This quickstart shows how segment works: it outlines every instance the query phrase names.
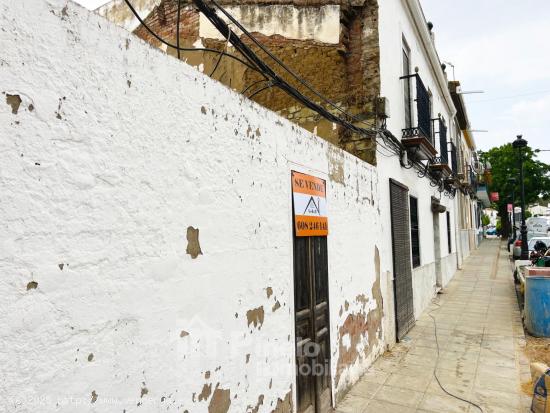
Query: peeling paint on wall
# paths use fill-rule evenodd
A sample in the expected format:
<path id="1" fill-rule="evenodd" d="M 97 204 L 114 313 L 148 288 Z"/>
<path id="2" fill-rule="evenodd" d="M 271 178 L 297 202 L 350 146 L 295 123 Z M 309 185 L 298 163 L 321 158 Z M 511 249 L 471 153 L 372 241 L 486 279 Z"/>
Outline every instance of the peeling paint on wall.
<path id="1" fill-rule="evenodd" d="M 384 312 L 383 307 L 383 300 L 380 285 L 381 272 L 380 265 L 380 255 L 377 246 L 375 246 L 374 253 L 374 263 L 376 279 L 372 286 L 371 292 L 376 304 L 375 307 L 366 312 L 367 305 L 369 301 L 364 295 L 358 295 L 354 301 L 360 305 L 360 311 L 349 314 L 343 324 L 339 329 L 339 354 L 335 379 L 337 386 L 341 393 L 344 386 L 340 381 L 341 376 L 347 368 L 355 364 L 359 358 L 365 358 L 369 356 L 374 348 L 382 341 L 382 320 Z"/>
<path id="2" fill-rule="evenodd" d="M 204 384 L 200 394 L 198 396 L 198 400 L 199 402 L 205 400 L 207 400 L 210 396 L 212 392 L 212 384 Z"/>
<path id="3" fill-rule="evenodd" d="M 274 409 L 271 413 L 292 413 L 293 411 L 292 393 L 292 389 L 285 395 L 284 399 L 278 398 L 277 403 Z"/>
<path id="4" fill-rule="evenodd" d="M 329 177 L 331 181 L 344 185 L 345 185 L 344 160 L 343 155 L 341 151 L 334 147 L 329 147 L 328 152 Z"/>
<path id="5" fill-rule="evenodd" d="M 252 323 L 254 327 L 258 327 L 260 330 L 262 326 L 264 321 L 264 310 L 263 305 L 259 307 L 251 310 L 248 310 L 246 314 L 247 316 L 248 325 L 249 327 Z"/>
<path id="6" fill-rule="evenodd" d="M 230 390 L 226 389 L 219 388 L 219 383 L 218 383 L 213 393 L 210 403 L 208 407 L 208 413 L 226 413 L 229 409 L 231 403 Z"/>
<path id="7" fill-rule="evenodd" d="M 258 413 L 291 413 L 294 376 L 292 250 L 289 246 L 289 183 L 291 165 L 301 164 L 329 180 L 328 143 L 236 94 L 185 64 L 136 40 L 127 51 L 129 34 L 69 3 L 67 21 L 59 18 L 67 0 L 21 0 L 12 4 L 0 18 L 7 31 L 0 31 L 0 42 L 7 45 L 3 73 L 11 94 L 26 92 L 35 99 L 31 115 L 28 95 L 24 94 L 16 116 L 0 95 L 4 129 L 12 136 L 0 157 L 10 187 L 17 188 L 0 206 L 7 225 L 1 236 L 19 260 L 3 263 L 3 270 L 13 280 L 0 287 L 0 297 L 9 307 L 1 320 L 11 327 L 0 334 L 0 341 L 7 342 L 6 397 L 30 400 L 39 392 L 58 398 L 76 383 L 88 406 L 103 406 L 106 400 L 133 400 L 120 406 L 119 412 L 136 410 L 135 399 L 144 409 L 152 399 L 173 410 L 181 411 L 244 412 L 258 407 Z M 376 300 L 355 277 L 354 269 L 372 265 L 372 256 L 358 252 L 357 244 L 372 245 L 371 238 L 378 228 L 378 218 L 370 205 L 355 203 L 355 185 L 367 187 L 376 170 L 343 151 L 334 173 L 346 177 L 346 187 L 332 183 L 328 196 L 334 219 L 328 260 L 331 266 L 330 282 L 347 282 L 347 288 L 331 313 L 332 352 L 337 352 L 339 327 L 349 313 L 336 320 L 338 309 L 348 299 L 348 311 L 356 311 L 365 300 L 365 319 Z M 68 373 L 53 380 L 29 374 L 35 367 Z M 55 69 L 56 65 L 41 67 L 39 59 L 71 67 L 71 77 Z M 29 206 L 27 194 L 53 193 L 57 207 L 52 209 L 50 197 L 35 197 Z M 31 41 L 25 49 L 21 41 L 40 37 L 39 48 Z M 17 337 L 10 332 L 20 326 L 29 332 Z M 87 42 L 75 42 L 67 27 Z M 255 132 L 255 139 L 245 138 L 248 126 Z M 333 296 L 338 297 L 340 285 L 331 285 Z M 95 390 L 95 404 L 90 405 L 91 388 Z M 102 83 L 96 80 L 101 73 L 109 73 Z M 36 130 L 39 141 L 27 139 Z M 36 34 L 36 22 L 46 29 Z M 158 105 L 176 99 L 178 105 Z M 120 128 L 128 120 L 135 128 Z M 42 409 L 55 410 L 55 401 Z M 80 211 L 69 218 L 67 210 Z M 39 84 L 52 85 L 46 92 Z M 107 244 L 112 254 L 103 253 Z M 57 288 L 65 283 L 72 288 Z"/>
<path id="8" fill-rule="evenodd" d="M 22 100 L 20 96 L 20 95 L 15 94 L 17 95 L 6 94 L 6 103 L 10 106 L 12 110 L 12 114 L 17 114 Z"/>
<path id="9" fill-rule="evenodd" d="M 258 413 L 260 406 L 263 405 L 265 396 L 263 394 L 258 397 L 258 402 L 257 400 L 256 406 L 253 407 L 249 405 L 247 407 L 247 413 Z"/>
<path id="10" fill-rule="evenodd" d="M 199 228 L 196 229 L 191 226 L 187 227 L 187 239 L 188 243 L 186 253 L 190 255 L 192 259 L 197 259 L 198 255 L 202 255 L 202 252 L 199 241 Z"/>
<path id="11" fill-rule="evenodd" d="M 27 285 L 26 290 L 27 288 L 27 291 L 32 289 L 36 289 L 38 285 L 39 284 L 35 281 L 30 281 Z"/>

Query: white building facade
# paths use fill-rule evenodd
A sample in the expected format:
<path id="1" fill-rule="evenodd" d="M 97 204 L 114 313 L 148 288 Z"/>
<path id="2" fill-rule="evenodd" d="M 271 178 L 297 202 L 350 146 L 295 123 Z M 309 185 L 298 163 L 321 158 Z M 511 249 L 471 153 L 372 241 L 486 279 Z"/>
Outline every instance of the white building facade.
<path id="1" fill-rule="evenodd" d="M 451 192 L 452 148 L 461 142 L 454 103 L 418 1 L 387 0 L 378 5 L 381 93 L 392 107 L 384 126 L 400 140 L 408 129 L 418 128 L 424 110 L 415 104 L 419 78 L 429 96 L 430 135 L 415 150 L 411 145 L 400 156 L 379 154 L 375 167 L 276 115 L 94 14 L 63 0 L 23 0 L 2 5 L 0 43 L 5 51 L 0 70 L 6 104 L 0 105 L 0 185 L 5 196 L 0 212 L 5 219 L 0 266 L 5 282 L 0 284 L 1 342 L 7 345 L 0 356 L 6 379 L 0 383 L 0 402 L 10 412 L 60 412 L 161 411 L 168 407 L 187 412 L 324 413 L 336 405 L 376 358 L 404 337 L 434 297 L 452 278 L 464 253 L 459 192 Z M 297 237 L 295 172 L 325 183 L 314 193 L 328 220 L 328 236 Z M 426 149 L 440 160 L 424 171 L 410 162 Z M 445 177 L 446 187 L 435 186 L 429 176 Z M 299 372 L 302 365 L 320 369 L 317 374 Z"/>

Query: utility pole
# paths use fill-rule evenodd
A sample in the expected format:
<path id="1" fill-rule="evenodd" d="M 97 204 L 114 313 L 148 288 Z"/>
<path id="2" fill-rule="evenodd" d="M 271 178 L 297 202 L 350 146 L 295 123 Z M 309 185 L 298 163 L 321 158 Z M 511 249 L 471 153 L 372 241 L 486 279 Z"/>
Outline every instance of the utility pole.
<path id="1" fill-rule="evenodd" d="M 522 219 L 520 232 L 521 236 L 522 245 L 521 246 L 522 250 L 521 257 L 522 260 L 528 260 L 529 257 L 527 241 L 527 230 L 525 218 L 525 188 L 524 181 L 523 160 L 523 156 L 522 149 L 527 146 L 527 141 L 522 138 L 522 135 L 517 135 L 516 140 L 512 144 L 513 147 L 518 150 L 518 164 L 520 175 L 521 203 L 521 219 Z"/>
<path id="2" fill-rule="evenodd" d="M 516 234 L 516 229 L 515 208 L 515 186 L 517 181 L 515 177 L 511 177 L 507 180 L 512 186 L 512 227 L 513 237 L 515 240 Z"/>

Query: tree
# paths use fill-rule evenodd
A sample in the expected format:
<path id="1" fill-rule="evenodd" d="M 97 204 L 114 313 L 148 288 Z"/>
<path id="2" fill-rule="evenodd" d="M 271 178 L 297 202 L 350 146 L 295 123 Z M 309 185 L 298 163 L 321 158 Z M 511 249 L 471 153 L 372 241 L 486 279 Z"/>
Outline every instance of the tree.
<path id="1" fill-rule="evenodd" d="M 480 159 L 482 163 L 489 162 L 491 165 L 491 174 L 490 191 L 500 193 L 500 199 L 494 203 L 501 221 L 502 229 L 502 236 L 508 236 L 510 232 L 510 225 L 507 210 L 507 204 L 512 202 L 512 189 L 515 190 L 515 196 L 516 206 L 520 206 L 520 191 L 518 153 L 510 143 L 497 147 L 495 147 L 486 152 L 479 152 Z M 546 198 L 550 197 L 550 165 L 542 162 L 536 159 L 537 155 L 529 146 L 522 150 L 523 156 L 525 193 L 525 203 L 527 205 L 536 201 L 540 198 Z M 516 178 L 515 188 L 508 180 L 513 177 Z"/>

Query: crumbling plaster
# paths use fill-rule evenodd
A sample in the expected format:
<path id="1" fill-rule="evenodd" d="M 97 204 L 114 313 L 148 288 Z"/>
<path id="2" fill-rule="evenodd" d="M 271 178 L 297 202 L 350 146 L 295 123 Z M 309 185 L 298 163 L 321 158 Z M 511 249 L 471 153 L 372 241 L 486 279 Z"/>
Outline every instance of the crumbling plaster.
<path id="1" fill-rule="evenodd" d="M 332 375 L 335 380 L 342 328 L 347 318 L 366 311 L 380 314 L 388 292 L 386 278 L 388 263 L 381 254 L 381 268 L 375 267 L 376 236 L 381 227 L 378 175 L 376 169 L 237 94 L 105 20 L 65 0 L 22 0 L 0 3 L 0 43 L 5 46 L 0 69 L 2 92 L 23 97 L 16 114 L 4 99 L 0 100 L 0 152 L 3 226 L 0 256 L 0 341 L 4 349 L 0 354 L 4 377 L 0 384 L 1 405 L 9 412 L 62 412 L 153 411 L 169 408 L 190 412 L 241 413 L 250 408 L 262 413 L 291 411 L 295 401 L 294 336 L 290 172 L 294 169 L 327 179 Z M 379 328 L 361 333 L 360 346 L 372 345 L 368 355 L 345 367 L 333 387 L 335 395 L 356 380 L 383 346 Z M 381 300 L 376 285 L 381 284 Z"/>

